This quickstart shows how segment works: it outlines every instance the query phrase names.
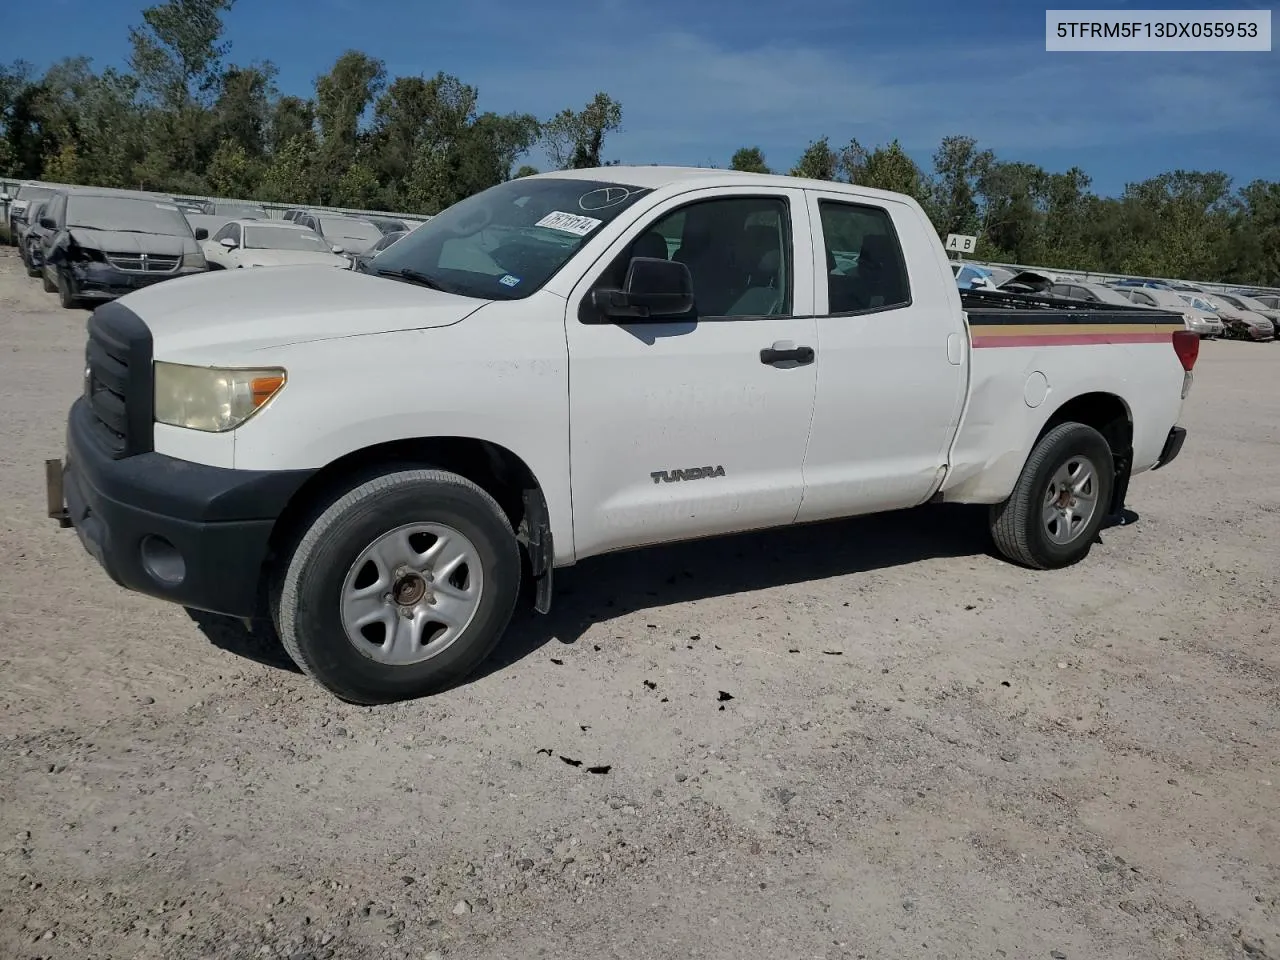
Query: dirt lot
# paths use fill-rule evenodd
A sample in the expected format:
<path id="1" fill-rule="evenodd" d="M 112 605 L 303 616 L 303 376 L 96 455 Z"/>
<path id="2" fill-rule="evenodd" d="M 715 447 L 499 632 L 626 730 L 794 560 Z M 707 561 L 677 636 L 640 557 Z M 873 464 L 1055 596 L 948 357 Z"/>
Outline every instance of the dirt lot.
<path id="1" fill-rule="evenodd" d="M 1134 480 L 1129 497 L 1138 522 L 1109 532 L 1085 564 L 1061 573 L 1029 573 L 988 556 L 981 511 L 948 508 L 654 551 L 586 563 L 563 575 L 553 615 L 522 618 L 484 677 L 436 699 L 371 710 L 341 705 L 290 668 L 282 653 L 242 629 L 116 589 L 67 532 L 43 517 L 42 459 L 62 454 L 63 417 L 79 386 L 85 314 L 61 309 L 0 252 L 0 531 L 0 958 L 601 958 L 1103 958 L 1280 956 L 1280 345 L 1206 344 L 1185 419 L 1191 439 L 1175 467 Z"/>

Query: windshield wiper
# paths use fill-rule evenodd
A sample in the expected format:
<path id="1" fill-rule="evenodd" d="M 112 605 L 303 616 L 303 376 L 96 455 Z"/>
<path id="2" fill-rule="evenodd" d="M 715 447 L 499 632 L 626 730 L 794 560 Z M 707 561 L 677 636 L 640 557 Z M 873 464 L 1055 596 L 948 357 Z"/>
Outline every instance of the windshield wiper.
<path id="1" fill-rule="evenodd" d="M 377 275 L 389 277 L 419 285 L 443 292 L 453 292 L 450 288 L 439 281 L 420 271 L 411 268 L 395 269 L 384 269 L 375 270 Z"/>

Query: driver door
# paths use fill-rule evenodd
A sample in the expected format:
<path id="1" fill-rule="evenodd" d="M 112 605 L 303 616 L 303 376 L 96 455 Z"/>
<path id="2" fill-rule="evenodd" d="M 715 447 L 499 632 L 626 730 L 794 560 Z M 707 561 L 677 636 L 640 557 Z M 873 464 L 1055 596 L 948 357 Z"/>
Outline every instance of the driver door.
<path id="1" fill-rule="evenodd" d="M 776 359 L 772 351 L 815 346 L 814 277 L 809 217 L 803 190 L 744 188 L 693 191 L 665 201 L 636 220 L 574 288 L 567 305 L 572 496 L 575 545 L 578 558 L 629 547 L 787 524 L 796 518 L 803 491 L 802 468 L 816 391 L 814 360 Z M 660 322 L 605 321 L 590 301 L 595 287 L 619 287 L 634 256 L 675 260 L 687 264 L 694 285 L 695 316 Z"/>

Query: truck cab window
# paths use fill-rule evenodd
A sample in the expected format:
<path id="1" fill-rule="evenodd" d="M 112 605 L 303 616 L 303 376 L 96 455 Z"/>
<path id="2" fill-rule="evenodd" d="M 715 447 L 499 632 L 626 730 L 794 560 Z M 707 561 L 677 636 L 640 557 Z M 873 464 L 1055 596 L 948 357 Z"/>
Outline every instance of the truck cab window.
<path id="1" fill-rule="evenodd" d="M 736 197 L 696 202 L 665 215 L 644 231 L 598 280 L 598 286 L 622 286 L 632 257 L 668 259 L 686 264 L 692 277 L 696 313 L 699 318 L 721 317 L 732 318 L 786 316 L 791 312 L 791 264 L 790 223 L 786 201 L 776 197 Z"/>
<path id="2" fill-rule="evenodd" d="M 888 309 L 908 305 L 911 300 L 903 253 L 890 217 L 886 211 L 880 208 L 823 199 L 819 203 L 827 270 L 829 315 L 848 314 Z"/>

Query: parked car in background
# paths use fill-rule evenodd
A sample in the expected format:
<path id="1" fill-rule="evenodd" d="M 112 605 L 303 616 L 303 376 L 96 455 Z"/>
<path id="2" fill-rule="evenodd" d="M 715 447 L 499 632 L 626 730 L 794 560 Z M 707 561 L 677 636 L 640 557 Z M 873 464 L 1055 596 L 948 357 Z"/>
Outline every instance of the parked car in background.
<path id="1" fill-rule="evenodd" d="M 248 267 L 308 264 L 324 265 L 348 269 L 352 264 L 351 259 L 334 253 L 327 241 L 309 228 L 279 221 L 249 220 L 231 220 L 212 236 L 201 241 L 201 248 L 212 269 L 234 269 Z"/>
<path id="2" fill-rule="evenodd" d="M 283 220 L 291 222 L 295 220 L 300 215 L 306 211 L 300 208 L 291 208 L 285 210 L 282 216 Z"/>
<path id="3" fill-rule="evenodd" d="M 392 233 L 407 233 L 410 229 L 404 221 L 394 218 L 378 216 L 369 216 L 364 218 L 375 225 L 384 235 Z"/>
<path id="4" fill-rule="evenodd" d="M 47 200 L 41 199 L 30 202 L 24 213 L 24 219 L 11 225 L 11 241 L 18 247 L 19 255 L 25 266 L 29 266 L 28 253 L 28 239 L 30 232 L 30 223 L 40 217 Z"/>
<path id="5" fill-rule="evenodd" d="M 0 198 L 8 202 L 8 231 L 10 244 L 20 245 L 20 234 L 25 230 L 28 220 L 28 209 L 34 202 L 48 199 L 57 191 L 56 187 L 23 183 L 19 185 L 15 193 Z"/>
<path id="6" fill-rule="evenodd" d="M 1116 290 L 1106 285 L 1079 281 L 1054 283 L 1049 290 L 1052 295 L 1069 299 L 1093 302 L 1108 303 L 1118 305 L 1132 305 L 1132 301 Z"/>
<path id="7" fill-rule="evenodd" d="M 231 219 L 254 219 L 265 220 L 269 219 L 269 214 L 265 208 L 259 204 L 231 201 L 213 201 L 212 209 L 207 211 L 211 215 Z"/>
<path id="8" fill-rule="evenodd" d="M 177 197 L 173 197 L 172 201 L 184 215 L 190 214 L 199 215 L 206 215 L 211 214 L 213 207 L 212 201 L 195 198 Z"/>
<path id="9" fill-rule="evenodd" d="M 971 264 L 954 261 L 951 266 L 957 287 L 961 289 L 995 289 L 995 285 L 987 268 Z"/>
<path id="10" fill-rule="evenodd" d="M 380 253 L 404 237 L 408 235 L 409 231 L 388 232 L 364 253 L 350 256 L 352 269 L 359 270 L 363 269 Z"/>
<path id="11" fill-rule="evenodd" d="M 1016 275 L 1015 271 L 1003 267 L 995 266 L 985 266 L 989 278 L 998 289 L 1004 283 L 1011 279 Z"/>
<path id="12" fill-rule="evenodd" d="M 57 292 L 63 307 L 72 308 L 84 300 L 109 300 L 163 280 L 206 271 L 208 266 L 189 224 L 175 204 L 118 192 L 76 188 L 56 194 L 49 202 L 40 223 L 48 231 L 41 248 L 43 281 L 46 291 Z"/>
<path id="13" fill-rule="evenodd" d="M 999 285 L 999 289 L 1008 292 L 1042 295 L 1051 295 L 1050 291 L 1054 284 L 1067 281 L 1069 278 L 1053 273 L 1042 271 L 1023 270 Z"/>
<path id="14" fill-rule="evenodd" d="M 1270 320 L 1263 316 L 1235 307 L 1215 297 L 1185 293 L 1180 293 L 1196 309 L 1207 308 L 1218 314 L 1226 328 L 1226 336 L 1235 339 L 1262 341 L 1273 339 L 1275 334 Z"/>
<path id="15" fill-rule="evenodd" d="M 294 223 L 310 228 L 330 242 L 335 248 L 334 252 L 343 252 L 354 255 L 364 254 L 383 236 L 382 231 L 366 220 L 336 215 L 304 213 L 294 219 Z"/>
<path id="16" fill-rule="evenodd" d="M 28 221 L 19 239 L 19 251 L 29 276 L 36 277 L 40 275 L 42 260 L 41 246 L 47 231 L 40 225 L 40 221 L 50 200 L 38 200 L 28 210 Z"/>
<path id="17" fill-rule="evenodd" d="M 1154 289 L 1170 290 L 1171 288 L 1169 284 L 1163 281 L 1147 279 L 1128 278 L 1114 281 L 1112 285 L 1119 288 L 1124 287 L 1134 287 Z"/>
<path id="18" fill-rule="evenodd" d="M 1269 307 L 1259 299 L 1239 294 L 1214 294 L 1215 299 L 1226 303 L 1240 310 L 1247 311 L 1262 317 L 1272 324 L 1274 337 L 1280 338 L 1280 308 Z"/>
<path id="19" fill-rule="evenodd" d="M 1272 310 L 1280 310 L 1280 295 L 1270 294 L 1265 292 L 1250 293 L 1248 296 Z"/>
<path id="20" fill-rule="evenodd" d="M 207 238 L 218 231 L 234 218 L 225 215 L 197 214 L 188 213 L 185 216 L 197 240 L 202 240 Z M 203 231 L 204 236 L 200 236 Z"/>
<path id="21" fill-rule="evenodd" d="M 1220 317 L 1214 311 L 1198 310 L 1191 305 L 1179 294 L 1165 288 L 1129 286 L 1120 289 L 1120 292 L 1134 304 L 1179 313 L 1183 316 L 1188 329 L 1192 330 L 1202 337 L 1221 337 L 1225 332 L 1225 327 Z"/>

